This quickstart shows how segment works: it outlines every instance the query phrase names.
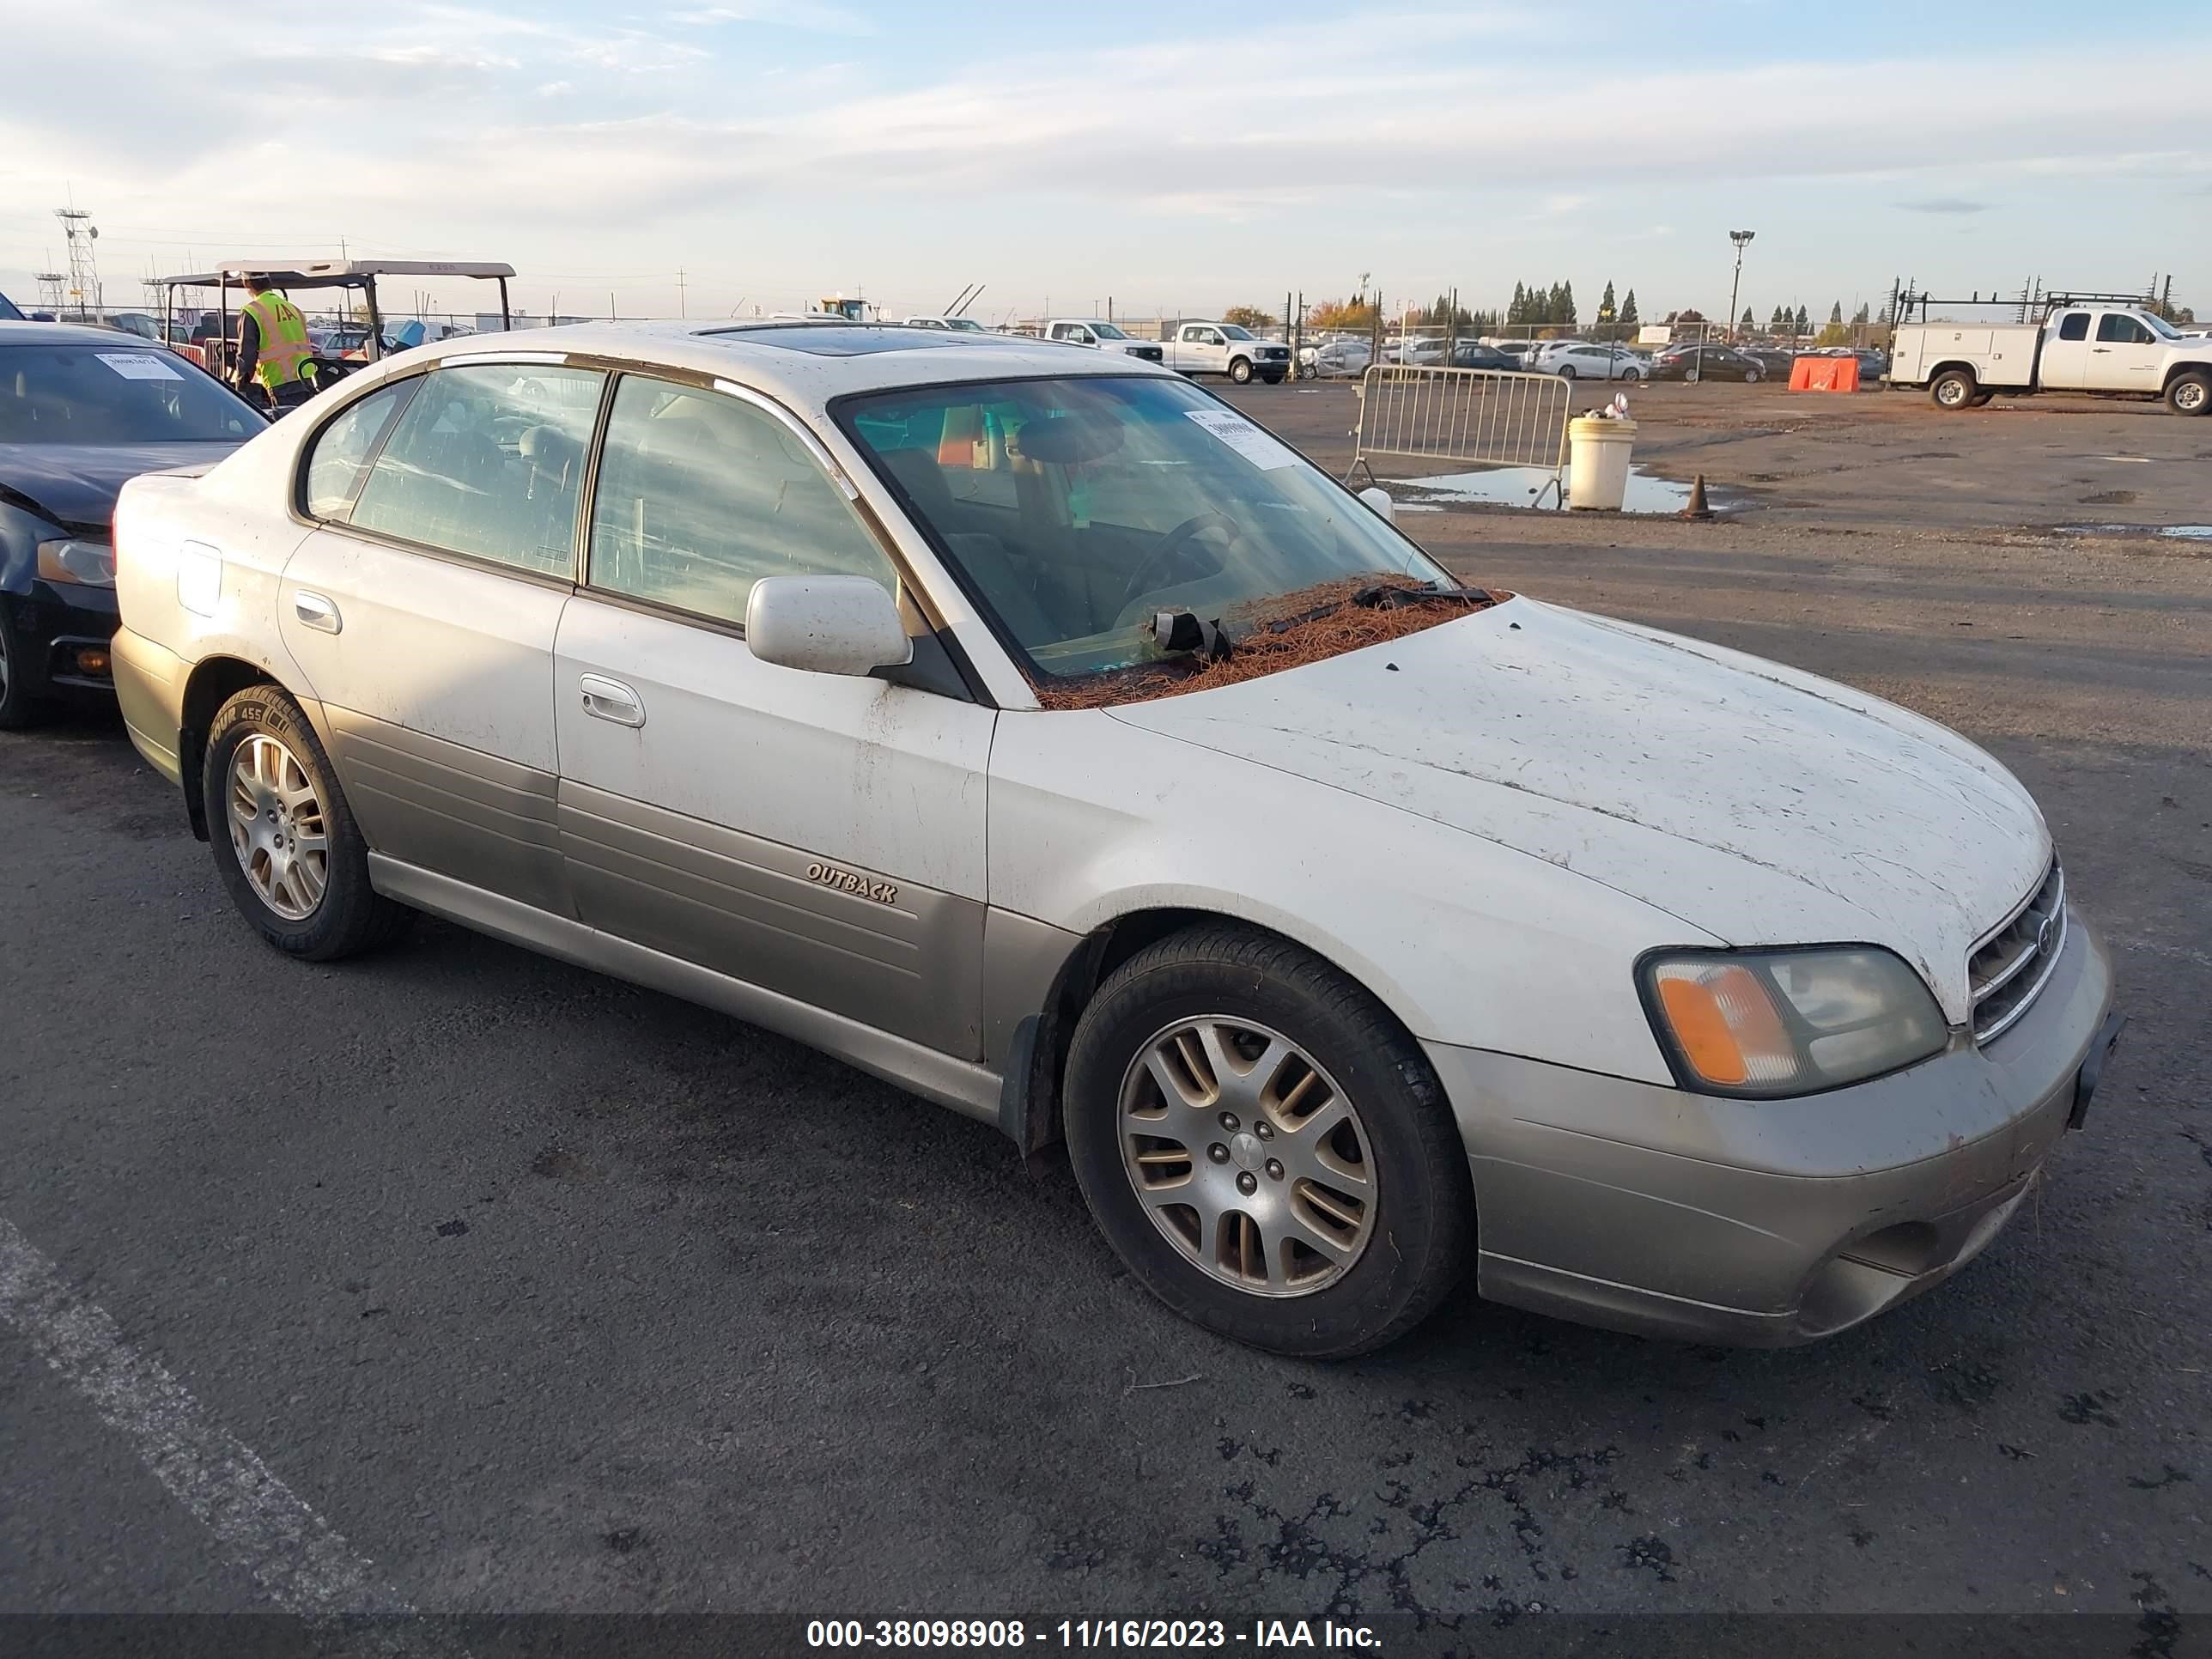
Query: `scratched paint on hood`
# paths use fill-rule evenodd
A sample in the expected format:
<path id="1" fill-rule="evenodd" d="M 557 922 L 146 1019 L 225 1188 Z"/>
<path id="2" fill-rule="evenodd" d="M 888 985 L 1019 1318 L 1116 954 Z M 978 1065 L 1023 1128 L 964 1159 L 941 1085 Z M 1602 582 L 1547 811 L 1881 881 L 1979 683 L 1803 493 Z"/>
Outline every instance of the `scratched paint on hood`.
<path id="1" fill-rule="evenodd" d="M 2033 887 L 2050 856 L 2049 836 L 2031 797 L 1996 761 L 1952 732 L 1875 697 L 1739 653 L 1522 599 L 1409 638 L 1218 690 L 1113 710 L 1114 718 L 1387 803 L 1542 858 L 1634 896 L 1734 944 L 1868 941 L 1893 948 L 1926 975 L 1954 1023 L 1966 1013 L 1966 963 L 1972 949 Z"/>

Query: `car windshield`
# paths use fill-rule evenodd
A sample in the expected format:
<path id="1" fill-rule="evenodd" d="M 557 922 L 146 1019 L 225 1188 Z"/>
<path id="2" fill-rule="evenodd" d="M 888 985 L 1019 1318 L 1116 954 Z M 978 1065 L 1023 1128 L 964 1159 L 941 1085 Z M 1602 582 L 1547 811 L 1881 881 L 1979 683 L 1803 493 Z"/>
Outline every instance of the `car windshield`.
<path id="1" fill-rule="evenodd" d="M 1163 659 L 1152 629 L 1156 611 L 1184 610 L 1206 621 L 1264 611 L 1271 602 L 1349 579 L 1387 577 L 1451 587 L 1448 575 L 1347 492 L 1243 416 L 1177 379 L 1099 377 L 928 386 L 852 397 L 836 404 L 837 417 L 1015 646 L 1038 684 L 1139 667 Z"/>
<path id="2" fill-rule="evenodd" d="M 2142 319 L 2161 337 L 2171 340 L 2177 340 L 2185 337 L 2181 331 L 2152 312 L 2142 313 Z"/>
<path id="3" fill-rule="evenodd" d="M 264 428 L 265 422 L 251 406 L 198 370 L 160 347 L 133 348 L 118 334 L 114 343 L 0 345 L 0 443 L 74 445 L 102 447 L 173 441 L 236 443 Z"/>
<path id="4" fill-rule="evenodd" d="M 950 329 L 966 331 L 986 331 L 981 324 L 970 319 L 956 318 L 945 320 L 943 325 Z"/>
<path id="5" fill-rule="evenodd" d="M 0 294 L 0 320 L 27 320 L 22 313 L 4 294 Z"/>
<path id="6" fill-rule="evenodd" d="M 1231 324 L 1219 325 L 1219 331 L 1228 339 L 1250 340 L 1255 337 L 1248 330 L 1240 325 Z"/>
<path id="7" fill-rule="evenodd" d="M 1109 322 L 1092 321 L 1087 325 L 1097 337 L 1106 339 L 1127 339 L 1130 337 L 1116 325 Z"/>

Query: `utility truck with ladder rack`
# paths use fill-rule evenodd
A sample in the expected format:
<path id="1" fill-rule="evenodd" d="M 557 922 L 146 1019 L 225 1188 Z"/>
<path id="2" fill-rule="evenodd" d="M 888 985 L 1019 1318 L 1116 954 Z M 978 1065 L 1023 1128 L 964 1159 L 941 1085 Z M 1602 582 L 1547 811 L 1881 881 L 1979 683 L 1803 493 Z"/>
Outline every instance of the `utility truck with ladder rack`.
<path id="1" fill-rule="evenodd" d="M 1985 404 L 1994 397 L 2047 392 L 2160 398 L 2177 413 L 2200 416 L 2212 410 L 2212 337 L 2182 333 L 2140 296 L 2053 293 L 2027 301 L 1941 301 L 1907 293 L 1899 296 L 1887 378 L 1892 387 L 1925 388 L 1939 408 L 1958 410 Z M 1996 310 L 2014 313 L 2009 319 L 1989 320 Z M 1938 311 L 1955 314 L 1930 320 Z"/>

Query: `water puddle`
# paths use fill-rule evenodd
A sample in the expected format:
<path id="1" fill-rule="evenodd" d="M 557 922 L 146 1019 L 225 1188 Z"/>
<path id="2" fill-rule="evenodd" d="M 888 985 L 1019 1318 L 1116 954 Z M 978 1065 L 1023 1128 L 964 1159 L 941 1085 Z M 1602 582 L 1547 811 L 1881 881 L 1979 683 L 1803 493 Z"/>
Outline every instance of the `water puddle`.
<path id="1" fill-rule="evenodd" d="M 1551 488 L 1553 475 L 1548 468 L 1498 467 L 1451 474 L 1384 480 L 1395 495 L 1401 491 L 1419 492 L 1413 498 L 1398 502 L 1402 511 L 1438 510 L 1445 504 L 1493 504 L 1527 507 L 1536 505 L 1540 496 L 1546 509 L 1553 507 L 1558 496 Z M 1661 515 L 1679 514 L 1690 502 L 1691 485 L 1650 476 L 1632 465 L 1621 510 L 1631 514 Z M 1708 486 L 1708 500 L 1717 505 L 1720 493 Z M 1571 470 L 1563 478 L 1562 489 L 1571 489 Z"/>
<path id="2" fill-rule="evenodd" d="M 2106 524 L 2056 526 L 2057 533 L 2068 536 L 2125 537 L 2150 537 L 2212 543 L 2212 525 L 2146 526 L 2113 523 Z"/>

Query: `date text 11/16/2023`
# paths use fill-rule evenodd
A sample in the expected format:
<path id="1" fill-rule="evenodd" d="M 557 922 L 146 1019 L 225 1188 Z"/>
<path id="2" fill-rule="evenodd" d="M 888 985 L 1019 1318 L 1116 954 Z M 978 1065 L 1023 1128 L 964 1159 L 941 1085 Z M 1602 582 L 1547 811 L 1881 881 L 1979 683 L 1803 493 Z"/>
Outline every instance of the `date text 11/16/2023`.
<path id="1" fill-rule="evenodd" d="M 915 1649 L 989 1650 L 1038 1647 L 1072 1650 L 1220 1649 L 1238 1646 L 1258 1650 L 1322 1649 L 1380 1650 L 1381 1637 L 1368 1626 L 1324 1620 L 1261 1620 L 1237 1626 L 1220 1620 L 1083 1619 L 1037 1623 L 1018 1620 L 811 1620 L 806 1628 L 806 1645 L 817 1649 Z"/>

